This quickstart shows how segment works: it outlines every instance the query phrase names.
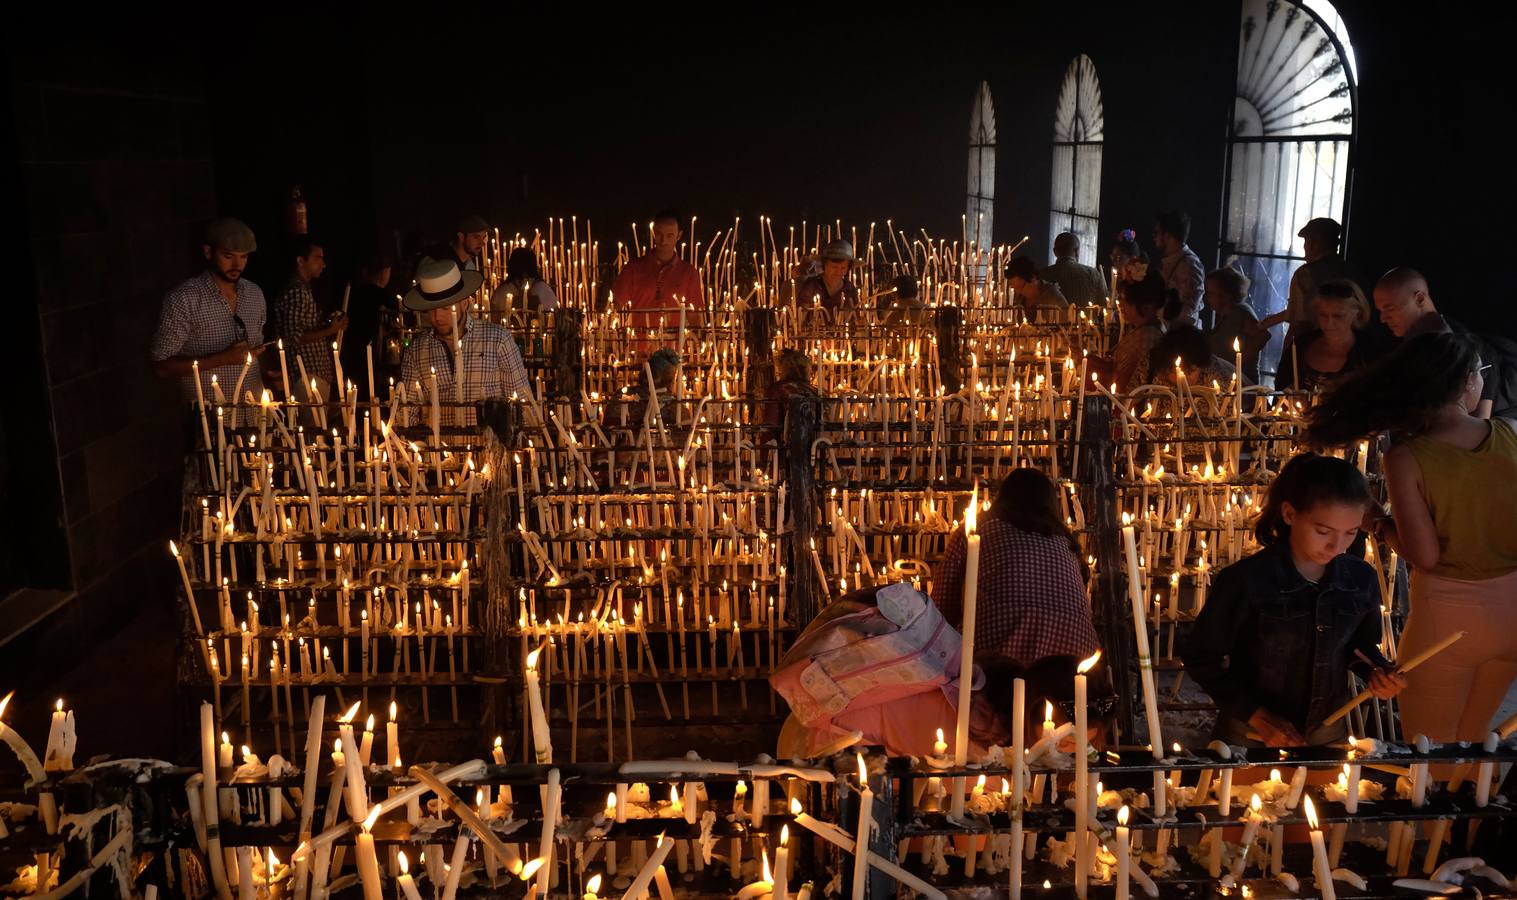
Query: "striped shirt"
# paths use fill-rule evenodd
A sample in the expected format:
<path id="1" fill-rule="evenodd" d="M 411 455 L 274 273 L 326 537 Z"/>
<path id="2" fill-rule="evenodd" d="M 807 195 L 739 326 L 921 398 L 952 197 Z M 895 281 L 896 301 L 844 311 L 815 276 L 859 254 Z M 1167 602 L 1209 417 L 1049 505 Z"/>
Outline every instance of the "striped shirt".
<path id="1" fill-rule="evenodd" d="M 463 374 L 462 399 L 469 404 L 488 398 L 533 397 L 519 349 L 508 330 L 498 324 L 471 317 L 466 318 L 461 354 Z M 452 403 L 456 398 L 455 369 L 458 363 L 458 351 L 452 338 L 439 338 L 435 331 L 429 330 L 416 337 L 406 349 L 402 361 L 402 380 L 413 401 L 422 401 L 423 406 L 430 405 L 433 387 L 432 378 L 435 371 L 437 396 L 441 404 Z M 472 406 L 460 418 L 445 406 L 441 416 L 441 425 L 474 425 L 475 417 Z"/>
<path id="2" fill-rule="evenodd" d="M 150 351 L 151 361 L 160 362 L 177 357 L 202 357 L 221 352 L 240 341 L 254 347 L 263 343 L 267 309 L 264 295 L 258 286 L 244 278 L 236 282 L 236 308 L 234 312 L 219 289 L 215 274 L 207 271 L 181 283 L 165 295 Z M 241 363 L 199 371 L 207 404 L 216 405 L 211 380 L 215 377 L 226 402 L 232 402 L 232 393 L 243 370 Z M 242 382 L 242 391 L 259 398 L 263 389 L 258 359 L 254 358 Z M 181 397 L 189 403 L 197 400 L 193 375 L 180 378 Z"/>

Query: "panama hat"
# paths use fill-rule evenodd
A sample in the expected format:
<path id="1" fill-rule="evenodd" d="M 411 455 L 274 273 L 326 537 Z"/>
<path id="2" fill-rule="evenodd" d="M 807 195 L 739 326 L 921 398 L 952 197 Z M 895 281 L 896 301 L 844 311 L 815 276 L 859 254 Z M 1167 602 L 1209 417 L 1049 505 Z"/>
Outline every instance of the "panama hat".
<path id="1" fill-rule="evenodd" d="M 474 294 L 482 285 L 483 275 L 477 271 L 461 271 L 455 261 L 423 258 L 417 267 L 415 284 L 403 299 L 404 306 L 410 310 L 427 311 L 450 306 Z"/>

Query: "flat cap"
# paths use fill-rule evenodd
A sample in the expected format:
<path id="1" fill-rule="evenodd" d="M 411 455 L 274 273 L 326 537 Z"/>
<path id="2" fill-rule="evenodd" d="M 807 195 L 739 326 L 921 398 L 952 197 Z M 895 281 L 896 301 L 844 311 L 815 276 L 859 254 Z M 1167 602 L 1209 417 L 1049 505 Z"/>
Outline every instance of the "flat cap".
<path id="1" fill-rule="evenodd" d="M 257 249 L 254 233 L 245 223 L 238 219 L 229 217 L 224 217 L 215 220 L 207 226 L 205 243 L 213 248 L 238 253 L 251 253 Z"/>

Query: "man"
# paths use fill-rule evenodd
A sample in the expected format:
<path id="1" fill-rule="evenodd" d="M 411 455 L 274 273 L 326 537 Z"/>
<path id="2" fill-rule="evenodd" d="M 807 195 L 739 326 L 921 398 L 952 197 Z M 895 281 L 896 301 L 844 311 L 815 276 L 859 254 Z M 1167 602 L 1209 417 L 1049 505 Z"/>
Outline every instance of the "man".
<path id="1" fill-rule="evenodd" d="M 1178 309 L 1167 303 L 1163 317 L 1167 327 L 1199 327 L 1205 288 L 1205 270 L 1198 257 L 1187 244 L 1191 221 L 1186 213 L 1178 211 L 1163 212 L 1156 217 L 1152 233 L 1153 243 L 1161 256 L 1160 271 L 1167 292 L 1172 291 L 1179 297 Z"/>
<path id="2" fill-rule="evenodd" d="M 307 234 L 293 237 L 294 270 L 291 279 L 275 300 L 274 309 L 279 336 L 287 352 L 294 352 L 304 368 L 304 377 L 318 382 L 317 391 L 324 400 L 334 398 L 335 372 L 331 344 L 346 325 L 346 320 L 340 316 L 327 321 L 312 292 L 311 282 L 320 276 L 325 267 L 324 248 Z M 311 386 L 308 381 L 293 392 L 297 399 L 307 400 Z M 300 377 L 297 365 L 297 372 L 292 374 L 296 379 Z"/>
<path id="3" fill-rule="evenodd" d="M 476 215 L 469 215 L 458 223 L 454 238 L 448 246 L 451 255 L 461 270 L 468 271 L 479 271 L 482 255 L 489 238 L 489 225 L 483 218 Z M 446 254 L 439 253 L 433 258 L 445 258 Z"/>
<path id="4" fill-rule="evenodd" d="M 679 257 L 678 253 L 683 234 L 678 216 L 673 210 L 662 210 L 654 217 L 651 246 L 647 253 L 623 267 L 612 284 L 611 299 L 617 309 L 633 311 L 626 319 L 626 325 L 637 328 L 652 328 L 662 318 L 666 325 L 678 325 L 680 306 L 698 314 L 704 305 L 699 272 L 689 263 Z"/>
<path id="5" fill-rule="evenodd" d="M 803 308 L 819 306 L 835 311 L 857 307 L 859 298 L 856 286 L 848 279 L 855 258 L 851 242 L 844 240 L 834 240 L 827 245 L 820 254 L 821 272 L 807 277 L 799 286 L 797 292 L 797 304 Z"/>
<path id="6" fill-rule="evenodd" d="M 260 398 L 264 384 L 258 364 L 245 365 L 250 354 L 256 361 L 267 347 L 262 343 L 267 312 L 265 297 L 258 286 L 241 278 L 251 254 L 257 249 L 254 234 L 243 221 L 224 217 L 209 224 L 202 250 L 207 263 L 206 271 L 181 283 L 165 296 L 149 354 L 158 377 L 179 379 L 181 398 L 192 403 L 202 394 L 207 404 L 232 403 L 241 378 L 241 394 Z M 198 392 L 194 377 L 197 365 L 201 382 Z"/>
<path id="7" fill-rule="evenodd" d="M 1069 302 L 1081 307 L 1104 304 L 1108 296 L 1108 284 L 1097 269 L 1079 263 L 1078 258 L 1081 246 L 1078 236 L 1072 233 L 1066 232 L 1057 236 L 1054 243 L 1055 263 L 1041 272 L 1042 280 L 1056 284 L 1062 294 Z"/>
<path id="8" fill-rule="evenodd" d="M 1383 322 L 1396 338 L 1401 339 L 1419 334 L 1447 332 L 1470 337 L 1479 344 L 1482 361 L 1492 367 L 1485 371 L 1484 387 L 1475 414 L 1488 419 L 1496 409 L 1506 414 L 1517 401 L 1506 384 L 1509 366 L 1503 366 L 1499 347 L 1456 321 L 1439 313 L 1430 294 L 1428 283 L 1422 274 L 1408 267 L 1399 267 L 1390 270 L 1379 279 L 1373 291 L 1373 300 Z"/>
<path id="9" fill-rule="evenodd" d="M 1005 271 L 1008 283 L 1027 311 L 1046 310 L 1062 311 L 1068 308 L 1069 303 L 1058 284 L 1041 279 L 1036 267 L 1030 258 L 1022 256 L 1012 258 Z"/>
<path id="10" fill-rule="evenodd" d="M 469 316 L 470 298 L 479 290 L 484 277 L 478 272 L 461 270 L 454 260 L 423 258 L 416 270 L 416 284 L 402 299 L 408 309 L 425 313 L 432 328 L 416 337 L 406 350 L 402 362 L 402 380 L 408 392 L 430 404 L 434 384 L 440 404 L 454 403 L 459 397 L 471 407 L 458 416 L 452 409 L 443 409 L 442 424 L 474 424 L 473 402 L 483 399 L 517 397 L 529 400 L 533 396 L 517 344 L 503 326 Z M 457 384 L 462 377 L 461 394 Z"/>
<path id="11" fill-rule="evenodd" d="M 1299 335 L 1315 325 L 1315 316 L 1311 304 L 1319 286 L 1333 280 L 1345 279 L 1360 283 L 1358 273 L 1340 256 L 1341 226 L 1331 218 L 1319 217 L 1311 220 L 1302 227 L 1297 235 L 1303 239 L 1303 255 L 1306 261 L 1293 272 L 1289 286 L 1287 306 L 1284 310 L 1260 321 L 1261 328 L 1271 328 L 1282 321 L 1289 324 L 1283 347 L 1288 348 Z"/>

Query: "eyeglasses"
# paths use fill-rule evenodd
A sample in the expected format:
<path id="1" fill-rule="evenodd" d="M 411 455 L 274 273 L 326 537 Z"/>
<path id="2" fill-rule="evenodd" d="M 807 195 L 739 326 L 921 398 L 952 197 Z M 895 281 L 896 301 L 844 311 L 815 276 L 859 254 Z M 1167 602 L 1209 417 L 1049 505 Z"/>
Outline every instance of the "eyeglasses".
<path id="1" fill-rule="evenodd" d="M 245 344 L 248 340 L 248 331 L 245 324 L 235 312 L 232 316 L 233 321 L 238 331 L 239 336 L 236 342 Z"/>
<path id="2" fill-rule="evenodd" d="M 1477 373 L 1483 375 L 1486 370 L 1491 368 L 1493 364 L 1483 364 L 1476 369 Z"/>

